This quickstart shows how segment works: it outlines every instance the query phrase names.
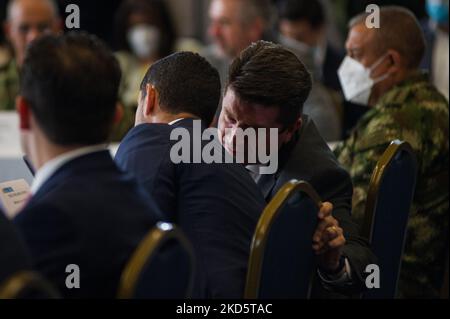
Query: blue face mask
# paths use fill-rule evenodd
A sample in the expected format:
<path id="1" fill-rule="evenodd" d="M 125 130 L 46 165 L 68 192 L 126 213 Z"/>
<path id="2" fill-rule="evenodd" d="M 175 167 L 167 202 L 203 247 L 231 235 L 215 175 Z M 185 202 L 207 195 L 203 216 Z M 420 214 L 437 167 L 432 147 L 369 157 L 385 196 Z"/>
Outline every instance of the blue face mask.
<path id="1" fill-rule="evenodd" d="M 427 0 L 426 5 L 427 12 L 431 20 L 432 20 L 439 24 L 448 23 L 449 17 L 449 10 L 448 3 L 444 3 L 443 1 L 429 0 Z"/>

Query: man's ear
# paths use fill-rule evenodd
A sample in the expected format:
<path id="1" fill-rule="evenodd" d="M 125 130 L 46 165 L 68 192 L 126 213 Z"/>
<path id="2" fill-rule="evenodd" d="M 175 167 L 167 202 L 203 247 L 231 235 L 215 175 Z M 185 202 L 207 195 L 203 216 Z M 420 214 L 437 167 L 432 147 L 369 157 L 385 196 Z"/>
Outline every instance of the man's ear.
<path id="1" fill-rule="evenodd" d="M 264 20 L 262 18 L 258 17 L 259 18 L 256 18 L 254 22 L 250 29 L 249 29 L 252 42 L 255 42 L 262 38 L 264 32 L 265 26 Z"/>
<path id="2" fill-rule="evenodd" d="M 388 56 L 387 58 L 389 62 L 388 67 L 388 73 L 392 74 L 396 73 L 401 69 L 405 67 L 405 62 L 401 55 L 395 50 L 389 49 L 387 52 Z"/>
<path id="3" fill-rule="evenodd" d="M 299 117 L 296 122 L 287 129 L 286 136 L 284 143 L 288 143 L 293 137 L 295 133 L 296 132 L 301 128 L 302 124 L 302 117 Z"/>
<path id="4" fill-rule="evenodd" d="M 2 28 L 3 26 L 3 30 L 5 37 L 5 38 L 9 40 L 10 38 L 11 27 L 10 23 L 6 21 L 6 22 L 3 23 Z"/>
<path id="5" fill-rule="evenodd" d="M 143 114 L 145 118 L 153 114 L 156 110 L 158 102 L 157 92 L 154 86 L 147 84 L 146 89 L 146 96 L 144 100 L 143 110 Z"/>
<path id="6" fill-rule="evenodd" d="M 113 121 L 114 125 L 118 125 L 122 120 L 124 115 L 124 109 L 123 105 L 119 102 L 116 104 L 116 108 Z"/>
<path id="7" fill-rule="evenodd" d="M 30 127 L 31 117 L 31 111 L 28 102 L 21 96 L 17 96 L 16 101 L 16 109 L 18 113 L 19 117 L 19 125 L 21 130 L 30 130 L 31 126 Z"/>
<path id="8" fill-rule="evenodd" d="M 52 28 L 54 33 L 57 34 L 61 34 L 63 33 L 64 23 L 62 19 L 58 17 L 53 24 Z"/>

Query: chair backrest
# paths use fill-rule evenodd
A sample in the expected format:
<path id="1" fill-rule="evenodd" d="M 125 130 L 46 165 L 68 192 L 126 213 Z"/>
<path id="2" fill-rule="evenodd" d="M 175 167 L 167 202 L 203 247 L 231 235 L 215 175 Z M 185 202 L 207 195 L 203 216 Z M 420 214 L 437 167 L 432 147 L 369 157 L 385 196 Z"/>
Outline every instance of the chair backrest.
<path id="1" fill-rule="evenodd" d="M 56 289 L 42 277 L 38 273 L 30 271 L 22 271 L 13 275 L 0 286 L 0 299 L 58 299 L 60 296 Z"/>
<path id="2" fill-rule="evenodd" d="M 396 297 L 399 276 L 407 229 L 408 221 L 416 183 L 417 167 L 416 157 L 409 143 L 395 140 L 390 145 L 377 163 L 371 178 L 368 191 L 364 223 L 362 229 L 362 236 L 368 239 L 374 253 L 378 258 L 378 264 L 380 271 L 380 288 L 372 289 L 365 293 L 363 297 L 370 299 L 387 299 Z"/>
<path id="3" fill-rule="evenodd" d="M 315 270 L 315 259 L 312 247 L 312 240 L 318 221 L 317 215 L 321 204 L 321 200 L 315 191 L 307 182 L 293 180 L 284 185 L 263 211 L 256 228 L 251 247 L 244 298 L 250 299 L 297 299 L 309 297 Z"/>
<path id="4" fill-rule="evenodd" d="M 168 223 L 158 223 L 144 238 L 136 249 L 126 266 L 122 274 L 119 286 L 118 299 L 182 299 L 190 297 L 193 282 L 194 260 L 193 250 L 190 243 L 179 229 L 173 225 Z"/>

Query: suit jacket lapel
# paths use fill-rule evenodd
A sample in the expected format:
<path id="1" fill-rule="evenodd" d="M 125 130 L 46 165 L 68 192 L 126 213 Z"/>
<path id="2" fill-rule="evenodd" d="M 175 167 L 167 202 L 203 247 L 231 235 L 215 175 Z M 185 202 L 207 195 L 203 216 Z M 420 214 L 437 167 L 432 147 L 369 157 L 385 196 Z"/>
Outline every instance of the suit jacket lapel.
<path id="1" fill-rule="evenodd" d="M 257 184 L 267 202 L 270 201 L 271 197 L 272 190 L 273 190 L 276 184 L 277 178 L 276 179 L 276 174 L 271 174 L 267 175 L 261 175 L 258 181 L 257 180 Z"/>

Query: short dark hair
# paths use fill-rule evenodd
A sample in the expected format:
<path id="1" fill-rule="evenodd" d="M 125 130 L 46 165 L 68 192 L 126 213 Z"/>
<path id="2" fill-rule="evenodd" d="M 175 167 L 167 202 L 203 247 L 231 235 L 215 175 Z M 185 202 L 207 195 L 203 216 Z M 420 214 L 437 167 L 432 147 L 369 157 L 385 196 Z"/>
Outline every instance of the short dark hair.
<path id="1" fill-rule="evenodd" d="M 290 51 L 279 45 L 264 41 L 258 41 L 241 52 L 240 56 L 235 59 L 230 67 L 229 74 L 229 81 L 227 87 L 232 89 L 239 99 L 248 103 L 254 103 L 269 107 L 275 106 L 281 108 L 280 118 L 277 120 L 284 125 L 288 126 L 293 124 L 302 114 L 303 106 L 308 97 L 312 87 L 312 78 L 302 62 Z"/>
<path id="2" fill-rule="evenodd" d="M 145 98 L 147 84 L 153 85 L 159 93 L 159 103 L 162 110 L 171 114 L 176 114 L 184 112 L 200 117 L 208 126 L 212 121 L 215 113 L 219 104 L 221 93 L 221 87 L 220 78 L 217 70 L 205 59 L 196 53 L 188 52 L 178 52 L 158 61 L 150 67 L 141 84 L 141 88 L 142 98 Z"/>
<path id="3" fill-rule="evenodd" d="M 326 20 L 325 15 L 324 8 L 319 0 L 282 0 L 279 5 L 279 16 L 282 21 L 284 19 L 290 21 L 307 21 L 314 29 L 318 29 L 324 25 Z"/>
<path id="4" fill-rule="evenodd" d="M 398 6 L 383 6 L 380 10 L 380 28 L 372 29 L 375 33 L 377 55 L 383 54 L 389 49 L 396 50 L 402 56 L 406 63 L 406 67 L 410 69 L 414 69 L 418 68 L 424 56 L 426 49 L 426 42 L 424 33 L 420 23 L 412 11 L 406 8 Z M 349 25 L 350 29 L 357 25 L 364 24 L 369 14 L 364 12 L 356 16 L 350 20 Z"/>
<path id="5" fill-rule="evenodd" d="M 99 39 L 94 36 L 83 33 L 69 33 L 65 35 L 47 35 L 33 42 L 27 51 L 21 73 L 21 94 L 29 104 L 32 112 L 42 130 L 51 141 L 60 145 L 91 145 L 107 141 L 113 124 L 121 73 L 119 65 L 112 53 Z"/>

